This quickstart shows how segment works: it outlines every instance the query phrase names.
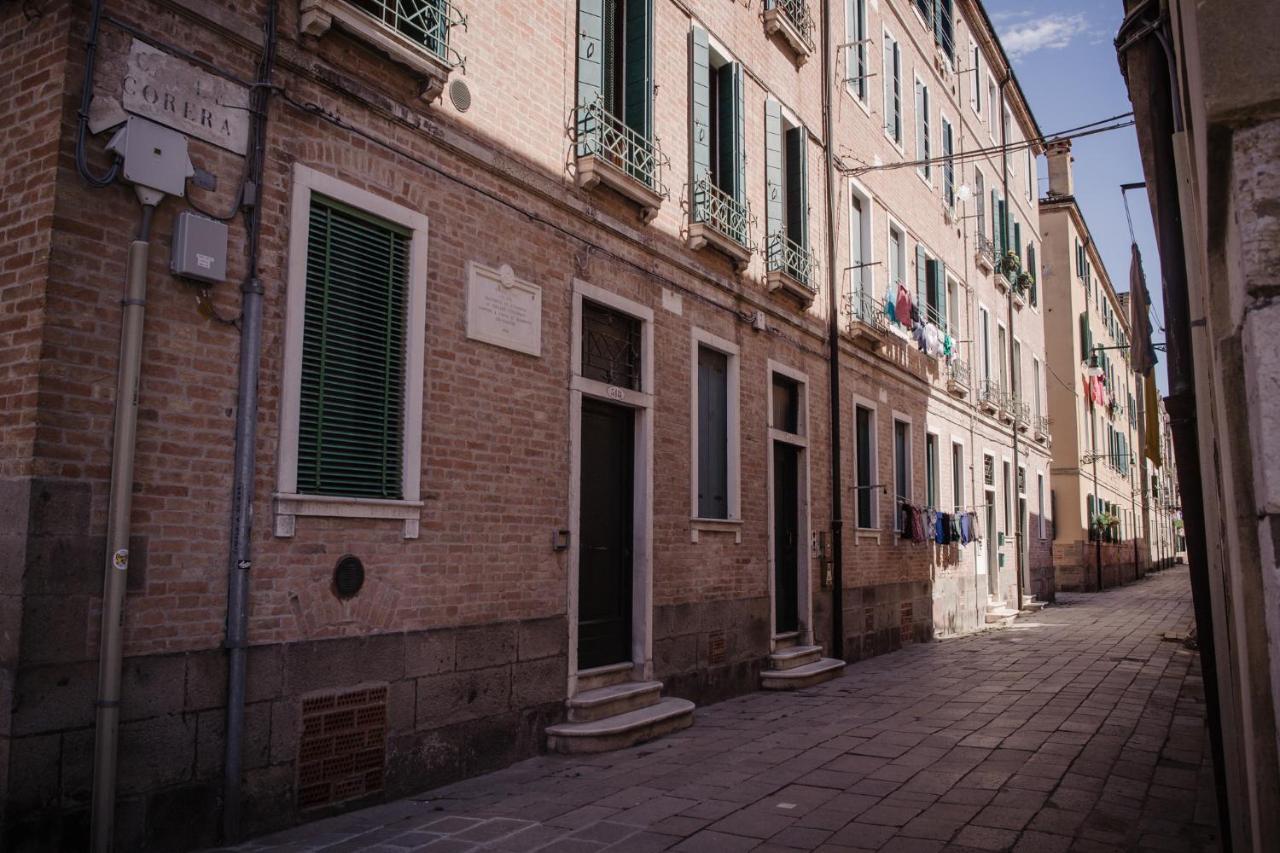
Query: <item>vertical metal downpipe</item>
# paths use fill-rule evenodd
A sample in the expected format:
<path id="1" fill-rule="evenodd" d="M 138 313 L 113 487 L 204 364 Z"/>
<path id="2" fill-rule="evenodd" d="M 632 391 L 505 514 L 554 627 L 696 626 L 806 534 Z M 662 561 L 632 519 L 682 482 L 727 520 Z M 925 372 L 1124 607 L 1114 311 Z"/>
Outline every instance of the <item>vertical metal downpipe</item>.
<path id="1" fill-rule="evenodd" d="M 242 308 L 232 496 L 232 511 L 228 574 L 228 599 L 225 645 L 228 651 L 228 677 L 222 825 L 224 843 L 239 840 L 241 820 L 241 789 L 246 673 L 249 576 L 252 559 L 252 507 L 254 491 L 258 379 L 260 369 L 263 289 L 258 274 L 258 263 L 267 114 L 276 43 L 276 1 L 270 0 L 265 18 L 263 53 L 256 83 L 251 96 L 252 145 L 247 179 L 253 194 L 246 218 L 248 262 L 245 281 L 242 286 Z"/>
<path id="2" fill-rule="evenodd" d="M 826 247 L 828 275 L 828 344 L 829 348 L 830 470 L 832 589 L 832 631 L 831 656 L 843 659 L 843 548 L 841 423 L 839 313 L 838 280 L 836 272 L 835 179 L 832 108 L 833 98 L 833 76 L 830 33 L 830 2 L 822 2 L 822 70 L 824 82 L 822 92 L 823 134 L 826 162 Z"/>
<path id="3" fill-rule="evenodd" d="M 1005 500 L 1009 502 L 1017 514 L 1017 520 L 1011 533 L 1015 543 L 1016 592 L 1017 600 L 1015 610 L 1022 610 L 1024 598 L 1024 568 L 1023 549 L 1025 544 L 1018 530 L 1021 519 L 1021 510 L 1018 506 L 1018 446 L 1017 412 L 1011 427 L 1013 463 L 1012 479 L 1013 497 L 1005 495 Z M 1002 247 L 1006 253 L 1009 249 L 1009 221 L 1011 205 L 1009 190 L 1009 178 L 1008 129 L 1003 115 L 1007 104 L 1006 89 L 1012 77 L 1012 70 L 1007 68 L 1000 87 L 1000 113 L 1002 169 L 1002 189 L 1006 207 L 1001 221 Z M 1014 311 L 1012 295 L 1012 282 L 1007 289 L 1008 343 L 1009 347 L 1010 381 L 1020 374 L 1014 354 Z"/>
<path id="4" fill-rule="evenodd" d="M 112 849 L 114 829 L 124 603 L 129 556 L 131 502 L 136 445 L 137 406 L 142 352 L 150 230 L 155 204 L 144 204 L 137 238 L 130 244 L 126 272 L 126 287 L 122 305 L 121 335 L 117 378 L 100 646 L 91 815 L 92 849 L 97 853 L 106 853 Z"/>

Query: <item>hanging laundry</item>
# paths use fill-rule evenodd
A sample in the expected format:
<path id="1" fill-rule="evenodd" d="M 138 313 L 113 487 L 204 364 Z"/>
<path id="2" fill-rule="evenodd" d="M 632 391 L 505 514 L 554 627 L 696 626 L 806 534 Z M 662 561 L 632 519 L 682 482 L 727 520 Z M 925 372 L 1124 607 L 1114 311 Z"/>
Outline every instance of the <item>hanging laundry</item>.
<path id="1" fill-rule="evenodd" d="M 962 543 L 961 530 L 961 516 L 958 514 L 953 514 L 949 516 L 950 531 L 949 529 L 949 538 L 952 543 Z"/>
<path id="2" fill-rule="evenodd" d="M 925 327 L 926 354 L 934 358 L 940 358 L 942 354 L 941 331 L 935 323 L 929 322 Z"/>
<path id="3" fill-rule="evenodd" d="M 889 323 L 897 323 L 895 306 L 896 298 L 896 291 L 891 283 L 885 295 L 884 304 L 885 315 Z"/>
<path id="4" fill-rule="evenodd" d="M 935 513 L 934 538 L 935 543 L 941 545 L 948 544 L 947 540 L 949 531 L 949 525 L 946 514 L 941 512 Z"/>
<path id="5" fill-rule="evenodd" d="M 900 283 L 898 289 L 896 300 L 896 317 L 899 324 L 910 328 L 913 308 L 913 304 L 910 292 L 905 285 Z"/>
<path id="6" fill-rule="evenodd" d="M 917 346 L 922 352 L 927 350 L 927 343 L 925 337 L 925 328 L 923 324 L 916 323 L 913 328 L 913 338 Z"/>
<path id="7" fill-rule="evenodd" d="M 955 342 L 951 335 L 948 333 L 943 336 L 943 356 L 949 360 L 955 357 Z"/>
<path id="8" fill-rule="evenodd" d="M 963 545 L 969 544 L 973 539 L 972 532 L 971 513 L 965 513 L 960 516 L 960 531 L 961 535 L 960 540 Z"/>
<path id="9" fill-rule="evenodd" d="M 914 512 L 913 537 L 914 541 L 918 543 L 922 543 L 926 541 L 926 514 L 921 508 L 913 508 Z"/>
<path id="10" fill-rule="evenodd" d="M 971 522 L 971 538 L 975 541 L 983 539 L 981 526 L 978 514 L 972 512 L 969 513 Z"/>
<path id="11" fill-rule="evenodd" d="M 908 504 L 903 503 L 899 505 L 899 516 L 900 538 L 907 539 L 912 539 L 914 536 L 914 523 L 912 509 Z"/>

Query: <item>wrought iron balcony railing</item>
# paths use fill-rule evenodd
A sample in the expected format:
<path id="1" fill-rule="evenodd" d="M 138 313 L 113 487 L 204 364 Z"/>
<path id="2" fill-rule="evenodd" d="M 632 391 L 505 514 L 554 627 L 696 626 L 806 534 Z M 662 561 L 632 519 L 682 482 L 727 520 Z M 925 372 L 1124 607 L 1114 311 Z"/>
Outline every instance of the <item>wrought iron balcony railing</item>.
<path id="1" fill-rule="evenodd" d="M 788 239 L 785 234 L 779 231 L 769 235 L 766 245 L 767 270 L 771 272 L 781 272 L 787 275 L 813 293 L 817 293 L 817 284 L 815 280 L 816 261 L 811 253 L 804 247 Z"/>
<path id="2" fill-rule="evenodd" d="M 691 221 L 705 224 L 747 249 L 754 250 L 755 246 L 750 236 L 751 214 L 749 205 L 736 199 L 715 185 L 707 175 L 696 179 L 693 184 Z"/>
<path id="3" fill-rule="evenodd" d="M 989 270 L 994 270 L 996 265 L 996 254 L 994 244 L 990 237 L 980 233 L 977 236 L 977 246 L 975 254 L 976 260 L 981 264 L 985 264 Z"/>
<path id="4" fill-rule="evenodd" d="M 1025 429 L 1030 427 L 1031 423 L 1031 407 L 1029 403 L 1021 401 L 1016 398 L 1011 398 L 1011 404 L 1016 421 L 1019 426 Z"/>
<path id="5" fill-rule="evenodd" d="M 662 181 L 662 169 L 665 159 L 658 143 L 639 133 L 609 111 L 601 100 L 577 109 L 574 125 L 578 157 L 594 156 L 609 163 L 659 195 L 666 195 L 666 188 Z"/>
<path id="6" fill-rule="evenodd" d="M 807 0 L 767 0 L 765 10 L 777 8 L 786 18 L 810 50 L 814 50 L 814 37 L 815 23 L 809 10 Z"/>
<path id="7" fill-rule="evenodd" d="M 978 392 L 978 402 L 987 405 L 994 410 L 1003 409 L 1005 396 L 1002 386 L 997 380 L 985 379 L 980 382 Z"/>
<path id="8" fill-rule="evenodd" d="M 866 292 L 857 292 L 847 297 L 845 303 L 845 314 L 849 319 L 849 328 L 858 323 L 882 331 L 887 330 L 888 321 L 883 303 Z"/>
<path id="9" fill-rule="evenodd" d="M 1034 420 L 1034 430 L 1037 436 L 1042 436 L 1046 437 L 1050 435 L 1051 418 L 1046 415 L 1037 415 Z"/>
<path id="10" fill-rule="evenodd" d="M 951 362 L 948 368 L 948 381 L 956 384 L 965 388 L 971 387 L 970 370 L 968 364 L 961 359 L 955 358 Z"/>
<path id="11" fill-rule="evenodd" d="M 466 27 L 466 20 L 449 0 L 345 0 L 351 5 L 363 11 L 383 26 L 410 40 L 447 65 L 454 66 L 461 64 L 461 57 L 449 46 L 450 31 L 457 26 Z"/>

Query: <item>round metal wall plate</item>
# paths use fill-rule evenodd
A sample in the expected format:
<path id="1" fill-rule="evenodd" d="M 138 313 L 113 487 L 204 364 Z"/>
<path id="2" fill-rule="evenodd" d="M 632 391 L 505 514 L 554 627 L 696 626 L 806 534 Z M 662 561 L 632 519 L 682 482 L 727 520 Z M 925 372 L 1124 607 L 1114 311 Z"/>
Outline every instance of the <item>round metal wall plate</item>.
<path id="1" fill-rule="evenodd" d="M 365 577 L 365 571 L 361 560 L 353 555 L 345 555 L 340 559 L 335 567 L 333 575 L 333 585 L 334 593 L 341 599 L 348 599 L 354 597 L 362 588 Z"/>
<path id="2" fill-rule="evenodd" d="M 459 112 L 465 112 L 469 110 L 472 104 L 472 95 L 469 88 L 465 82 L 461 80 L 455 79 L 449 85 L 448 89 L 450 101 Z"/>

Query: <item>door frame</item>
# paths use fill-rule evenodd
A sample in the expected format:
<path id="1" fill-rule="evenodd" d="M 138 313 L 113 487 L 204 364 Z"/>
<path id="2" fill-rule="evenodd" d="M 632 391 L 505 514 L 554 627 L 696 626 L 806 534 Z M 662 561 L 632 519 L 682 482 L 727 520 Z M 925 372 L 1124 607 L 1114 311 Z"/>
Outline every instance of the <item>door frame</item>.
<path id="1" fill-rule="evenodd" d="M 797 510 L 799 533 L 797 537 L 797 584 L 798 620 L 797 641 L 804 645 L 813 645 L 812 614 L 812 582 L 810 562 L 811 512 L 809 461 L 807 428 L 809 421 L 809 381 L 806 373 L 769 359 L 766 366 L 765 385 L 768 440 L 765 447 L 766 464 L 768 545 L 767 554 L 767 574 L 769 595 L 770 651 L 776 650 L 779 638 L 776 625 L 776 615 L 774 511 L 774 443 L 784 443 L 798 448 Z M 800 394 L 798 418 L 798 435 L 775 429 L 773 422 L 772 387 L 775 373 L 798 383 Z"/>
<path id="2" fill-rule="evenodd" d="M 572 319 L 570 330 L 569 425 L 569 536 L 566 609 L 568 626 L 567 696 L 576 696 L 579 672 L 577 663 L 579 572 L 581 414 L 584 395 L 634 410 L 633 473 L 632 625 L 631 656 L 634 679 L 651 680 L 653 671 L 652 650 L 653 641 L 652 590 L 654 365 L 652 309 L 574 277 L 572 281 Z M 622 388 L 582 376 L 582 303 L 584 298 L 641 320 L 641 391 Z"/>

